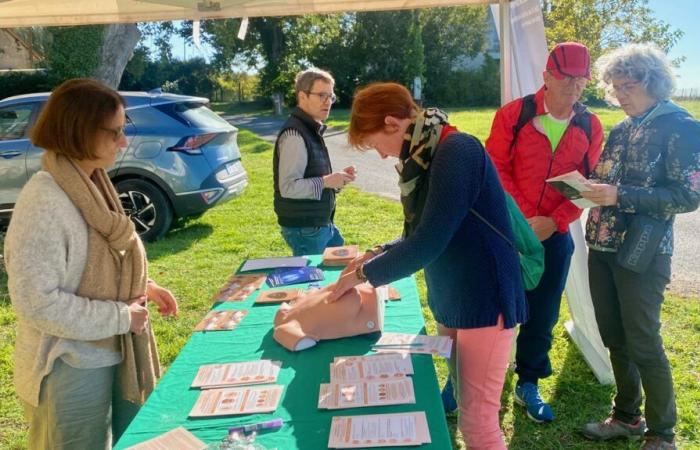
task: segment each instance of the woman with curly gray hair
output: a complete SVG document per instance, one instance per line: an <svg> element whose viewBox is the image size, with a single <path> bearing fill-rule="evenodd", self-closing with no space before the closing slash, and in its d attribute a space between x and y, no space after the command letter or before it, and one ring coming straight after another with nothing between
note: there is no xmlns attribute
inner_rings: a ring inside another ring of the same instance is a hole
<svg viewBox="0 0 700 450"><path fill-rule="evenodd" d="M665 288L670 279L674 216L695 210L700 203L700 124L684 109L669 100L674 87L673 75L666 56L654 46L634 43L616 50L602 57L597 63L598 73L610 99L629 116L612 129L593 175L597 180L583 196L601 206L591 209L586 227L586 239L589 246L589 283L600 334L610 354L617 390L611 415L604 422L586 424L582 432L590 439L603 440L619 438L646 439L644 450L675 449L674 428L677 419L671 370L662 344L660 314ZM641 416L642 386L646 398L644 408L646 420Z"/></svg>

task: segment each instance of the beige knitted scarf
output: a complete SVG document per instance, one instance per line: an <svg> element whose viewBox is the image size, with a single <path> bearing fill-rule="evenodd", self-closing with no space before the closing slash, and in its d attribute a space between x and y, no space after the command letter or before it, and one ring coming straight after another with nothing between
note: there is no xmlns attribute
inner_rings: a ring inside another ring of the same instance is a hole
<svg viewBox="0 0 700 450"><path fill-rule="evenodd" d="M45 151L42 160L43 169L50 173L81 213L88 226L88 260L76 295L97 301L104 300L114 300L125 302L145 294L147 282L147 262L144 248L132 222L125 214L112 183L103 169L96 169L90 178L69 158L51 151ZM149 322L144 333L138 335L130 332L114 338L119 339L123 358L117 370L117 382L124 400L141 405L154 388L160 373L160 368L154 336ZM94 345L103 346L105 342L98 341Z"/></svg>

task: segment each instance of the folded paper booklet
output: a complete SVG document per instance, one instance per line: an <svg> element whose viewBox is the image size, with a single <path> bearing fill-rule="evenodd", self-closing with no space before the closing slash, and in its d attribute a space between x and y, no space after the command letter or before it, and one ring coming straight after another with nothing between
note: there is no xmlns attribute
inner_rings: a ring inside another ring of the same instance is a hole
<svg viewBox="0 0 700 450"><path fill-rule="evenodd" d="M324 250L322 264L326 266L345 266L359 255L359 247L356 245L347 245L349 246L329 247Z"/></svg>
<svg viewBox="0 0 700 450"><path fill-rule="evenodd" d="M404 378L376 381L364 381L353 383L339 383L321 384L318 405L318 409L337 409L361 407L406 404L415 404L415 396L412 378Z"/></svg>
<svg viewBox="0 0 700 450"><path fill-rule="evenodd" d="M446 358L450 358L452 346L452 338L445 336L437 336L419 335L399 333L391 333L385 332L373 346L374 352L400 352L426 354L440 355Z"/></svg>
<svg viewBox="0 0 700 450"><path fill-rule="evenodd" d="M319 281L324 279L323 271L315 267L297 267L299 268L283 269L278 269L267 277L267 284L271 287L275 287L293 284L304 283L312 281Z"/></svg>
<svg viewBox="0 0 700 450"><path fill-rule="evenodd" d="M304 257L270 257L272 258L249 259L244 263L240 270L243 271L248 271L269 269L297 267L304 267L308 265L309 260Z"/></svg>
<svg viewBox="0 0 700 450"><path fill-rule="evenodd" d="M201 366L191 386L195 388L209 389L229 386L259 384L276 382L281 366L281 362L268 360L261 360L257 361L241 362L234 363L205 365Z"/></svg>
<svg viewBox="0 0 700 450"><path fill-rule="evenodd" d="M284 385L265 385L233 388L203 390L189 415L191 417L203 417L236 415L271 412L276 410L283 391Z"/></svg>
<svg viewBox="0 0 700 450"><path fill-rule="evenodd" d="M416 446L432 442L431 440L425 412L419 412L333 417L331 427L328 444L328 448L394 447L399 446Z"/></svg>
<svg viewBox="0 0 700 450"><path fill-rule="evenodd" d="M266 275L234 275L228 280L227 284L216 293L213 297L213 302L244 301L246 297L256 290L260 288L266 279Z"/></svg>
<svg viewBox="0 0 700 450"><path fill-rule="evenodd" d="M579 172L575 170L546 180L547 183L558 191L578 207L581 208L586 208L597 207L599 205L589 200L585 199L581 196L581 192L591 191L590 187L587 184L587 179Z"/></svg>
<svg viewBox="0 0 700 450"><path fill-rule="evenodd" d="M291 289L282 289L270 290L262 291L258 296L255 301L255 303L276 303L287 302L295 300L299 298L304 292L302 289L293 288Z"/></svg>
<svg viewBox="0 0 700 450"><path fill-rule="evenodd" d="M210 311L195 328L195 331L223 331L235 329L237 326L247 314L248 310L220 310L218 311Z"/></svg>
<svg viewBox="0 0 700 450"><path fill-rule="evenodd" d="M171 450L175 449L180 450L205 450L209 446L198 439L183 427L179 427L157 437L128 448L125 450Z"/></svg>
<svg viewBox="0 0 700 450"><path fill-rule="evenodd" d="M350 382L384 379L394 379L403 378L414 373L410 354L404 353L383 353L373 355L345 357L336 357L330 367L331 383Z"/></svg>

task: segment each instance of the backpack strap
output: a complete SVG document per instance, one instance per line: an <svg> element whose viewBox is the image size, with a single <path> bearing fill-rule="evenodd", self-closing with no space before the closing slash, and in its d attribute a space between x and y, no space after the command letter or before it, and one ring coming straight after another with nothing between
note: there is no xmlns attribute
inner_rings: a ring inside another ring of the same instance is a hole
<svg viewBox="0 0 700 450"><path fill-rule="evenodd" d="M510 152L512 153L520 130L531 120L536 116L536 110L537 106L535 102L535 94L530 94L523 97L519 116L517 121L513 128L513 137L510 146ZM592 124L591 113L582 105L578 104L575 108L575 113L571 123L581 129L585 134L589 143L592 141ZM591 171L587 151L583 158L584 176L588 179Z"/></svg>

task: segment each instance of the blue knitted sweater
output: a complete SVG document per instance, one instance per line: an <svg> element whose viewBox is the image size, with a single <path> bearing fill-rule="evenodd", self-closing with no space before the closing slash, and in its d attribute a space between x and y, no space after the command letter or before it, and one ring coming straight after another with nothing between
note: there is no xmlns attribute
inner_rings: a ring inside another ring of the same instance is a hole
<svg viewBox="0 0 700 450"><path fill-rule="evenodd" d="M463 133L452 133L438 145L428 172L429 182L428 195L420 223L409 237L387 244L388 251L364 264L364 273L375 287L410 275L424 267L428 291L428 303L438 323L451 328L476 328L496 325L499 314L503 315L505 328L511 328L527 319L527 306L520 276L519 260L516 252L506 241L468 211L473 208L513 241L513 236L506 207L504 193L493 164L476 138Z"/></svg>

